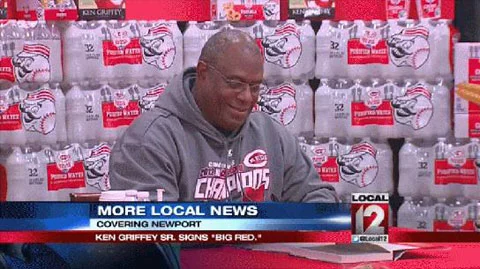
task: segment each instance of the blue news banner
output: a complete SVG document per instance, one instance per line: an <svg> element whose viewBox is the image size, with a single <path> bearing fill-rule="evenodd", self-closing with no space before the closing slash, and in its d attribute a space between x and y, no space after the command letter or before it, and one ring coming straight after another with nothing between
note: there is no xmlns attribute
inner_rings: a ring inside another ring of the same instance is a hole
<svg viewBox="0 0 480 269"><path fill-rule="evenodd" d="M350 204L325 203L323 204L301 203L140 203L33 203L11 202L9 203L0 203L0 243L28 242L32 243L49 242L53 243L82 242L187 242L203 243L288 242L309 242L322 241L321 231L330 231L349 230L351 226Z"/></svg>

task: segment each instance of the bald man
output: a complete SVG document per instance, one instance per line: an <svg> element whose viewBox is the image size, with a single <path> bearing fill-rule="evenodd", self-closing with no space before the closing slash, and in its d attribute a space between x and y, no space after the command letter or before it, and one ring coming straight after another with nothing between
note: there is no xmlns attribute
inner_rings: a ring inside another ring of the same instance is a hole
<svg viewBox="0 0 480 269"><path fill-rule="evenodd" d="M322 184L311 162L301 150L296 139L284 127L261 112L251 112L258 99L263 75L263 58L255 42L249 35L237 30L228 30L217 33L209 39L203 49L195 72L187 72L181 77L176 77L155 105L155 109L144 114L133 123L114 147L110 161L111 189L133 189L151 192L153 198L157 189L164 189L164 201L239 201L252 202L275 201L306 202L337 202L336 192L330 185Z"/></svg>

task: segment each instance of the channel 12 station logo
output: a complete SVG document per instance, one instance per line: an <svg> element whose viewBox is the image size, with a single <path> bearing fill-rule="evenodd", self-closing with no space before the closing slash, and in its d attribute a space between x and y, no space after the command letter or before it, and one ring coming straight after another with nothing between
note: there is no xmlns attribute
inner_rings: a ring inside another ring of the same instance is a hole
<svg viewBox="0 0 480 269"><path fill-rule="evenodd" d="M351 200L351 215L352 239L352 243L372 242L379 243L388 243L388 228L389 206L389 197L388 193L352 193Z"/></svg>

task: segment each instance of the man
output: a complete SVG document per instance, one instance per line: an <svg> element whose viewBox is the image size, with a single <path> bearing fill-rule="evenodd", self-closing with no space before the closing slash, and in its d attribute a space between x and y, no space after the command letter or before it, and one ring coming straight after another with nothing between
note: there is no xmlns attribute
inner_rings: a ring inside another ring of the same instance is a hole
<svg viewBox="0 0 480 269"><path fill-rule="evenodd" d="M147 190L153 192L157 189L164 189L164 201L246 201L337 202L335 191L330 185L322 184L311 162L301 150L296 139L282 126L261 112L251 112L259 97L260 84L263 78L263 58L259 49L255 42L249 35L237 30L228 30L217 33L209 39L203 49L194 75L186 74L172 82L157 102L153 110L145 113L135 121L116 144L112 152L110 165L111 183L112 189L128 189Z"/></svg>

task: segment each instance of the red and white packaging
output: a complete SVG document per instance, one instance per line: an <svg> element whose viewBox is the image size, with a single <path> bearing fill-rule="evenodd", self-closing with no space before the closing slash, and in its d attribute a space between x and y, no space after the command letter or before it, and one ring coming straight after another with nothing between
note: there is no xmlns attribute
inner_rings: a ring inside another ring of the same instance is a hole
<svg viewBox="0 0 480 269"><path fill-rule="evenodd" d="M454 71L455 84L457 85L461 83L480 84L480 43L462 43L464 42L455 44L455 52L454 59L455 66ZM480 105L470 101L468 101L459 96L455 92L454 103L454 121L455 137L460 138L464 138L468 137L475 138L480 138Z"/></svg>
<svg viewBox="0 0 480 269"><path fill-rule="evenodd" d="M355 20L355 34L348 41L347 47L348 76L351 78L365 79L371 77L380 76L382 68L388 66L389 62L389 56L387 43L388 25L387 23L377 20L370 22Z"/></svg>
<svg viewBox="0 0 480 269"><path fill-rule="evenodd" d="M169 79L182 72L183 64L183 37L176 23L172 21L142 21L138 23L132 20L128 21L120 21L112 20L107 22L103 21L75 22L69 24L66 28L63 38L64 44L63 49L66 80L70 82L80 82L86 79L91 79L103 81L126 81L133 82L139 79L151 78Z"/></svg>
<svg viewBox="0 0 480 269"><path fill-rule="evenodd" d="M212 21L226 21L224 20L233 21L256 20L280 20L280 0L211 0Z"/></svg>
<svg viewBox="0 0 480 269"><path fill-rule="evenodd" d="M83 143L89 141L103 141L114 142L123 132L140 114L153 108L157 100L165 90L167 83L161 82L146 81L140 85L134 84L124 87L114 88L106 84L100 85L83 85L73 84L72 88L66 94L67 127L68 141L71 143Z"/></svg>
<svg viewBox="0 0 480 269"><path fill-rule="evenodd" d="M24 46L26 32L25 28L19 27L19 23L13 20L6 20L1 25L0 30L3 36L1 43L2 47L1 49L0 70L0 80L11 82L16 82L15 70L16 70L13 63L14 59L21 51Z"/></svg>
<svg viewBox="0 0 480 269"><path fill-rule="evenodd" d="M257 109L267 114L275 120L283 125L294 135L304 135L313 133L313 116L312 112L313 108L313 92L308 83L295 84L291 82L287 82L277 85L265 86L261 91L258 103L259 105Z"/></svg>
<svg viewBox="0 0 480 269"><path fill-rule="evenodd" d="M78 18L78 14L77 7L74 0L16 0L16 11L18 19L31 20L54 20L52 21L61 20L75 20Z"/></svg>
<svg viewBox="0 0 480 269"><path fill-rule="evenodd" d="M4 37L1 42L0 63L0 80L11 82L26 83L62 82L63 78L63 72L61 54L61 46L60 33L57 25L53 24L47 24L45 21L41 22L35 22L15 21L9 20L0 25L0 31Z"/></svg>
<svg viewBox="0 0 480 269"><path fill-rule="evenodd" d="M376 135L371 135L376 132L383 135L386 131L390 130L394 131L394 110L392 104L393 92L391 93L387 91L387 87L383 85L379 81L375 81L371 84L367 85L363 85L357 82L352 89L351 118L351 126L349 134L348 132L349 137L364 137L368 136L379 137Z"/></svg>
<svg viewBox="0 0 480 269"><path fill-rule="evenodd" d="M386 16L387 20L393 19L404 20L408 19L409 14L410 10L410 0L385 0L386 10Z"/></svg>
<svg viewBox="0 0 480 269"><path fill-rule="evenodd" d="M316 116L315 127L315 135L322 137L328 137L340 134L347 137L372 137L380 139L409 137L418 138L426 138L449 135L450 131L449 125L444 123L450 122L449 89L445 82L440 79L434 83L428 83L424 81L406 81L402 82L394 81L386 81L375 79L368 81L328 80L323 78L315 94L315 112Z"/></svg>
<svg viewBox="0 0 480 269"><path fill-rule="evenodd" d="M83 163L85 172L86 184L86 193L96 193L110 190L109 163L112 145L107 143L86 143L81 146L81 150L83 157Z"/></svg>
<svg viewBox="0 0 480 269"><path fill-rule="evenodd" d="M257 27L253 28L253 36L259 40L259 45L264 57L264 80L269 81L281 82L286 79L301 80L307 80L313 78L315 63L315 34L308 20L299 25L293 20L288 20L285 22L265 21Z"/></svg>
<svg viewBox="0 0 480 269"><path fill-rule="evenodd" d="M113 81L123 80L132 76L132 74L137 74L142 71L143 58L142 47L140 41L140 35L136 21L120 21L112 20L107 22L107 39L103 41L103 64L109 75L109 78Z"/></svg>
<svg viewBox="0 0 480 269"><path fill-rule="evenodd" d="M157 82L150 80L152 81L147 81L138 85L137 86L140 93L139 105L143 113L150 110L154 108L157 100L159 99L166 89L168 82Z"/></svg>
<svg viewBox="0 0 480 269"><path fill-rule="evenodd" d="M477 200L480 198L479 191L478 151L479 145L478 140L472 140L466 143L457 142L449 143L443 138L439 138L435 145L421 143L409 140L404 145L400 151L399 158L400 179L399 184L399 194L406 197L419 197L430 196L439 199L445 199L449 197L466 197Z"/></svg>
<svg viewBox="0 0 480 269"><path fill-rule="evenodd" d="M6 182L2 181L0 188L0 193L4 194L6 201L69 201L69 193L101 192L110 189L110 185L108 169L110 152L112 145L107 143L90 143L83 146L76 144L59 144L52 147L45 146L40 149L37 145L35 148L27 147L14 147L8 150L8 155L6 159L0 161L4 165L6 172Z"/></svg>
<svg viewBox="0 0 480 269"><path fill-rule="evenodd" d="M315 137L309 144L305 143L301 144L302 148L311 159L318 174L320 178L323 182L327 182L333 186L337 190L341 185L339 167L337 160L338 155L339 145L336 138L331 138L327 141L324 139L317 138Z"/></svg>
<svg viewBox="0 0 480 269"><path fill-rule="evenodd" d="M22 113L20 107L22 102L22 98L20 94L20 90L16 87L12 87L12 88L5 90L0 91L0 144L20 145L24 145L27 141L26 137L26 133L23 127L22 122Z"/></svg>
<svg viewBox="0 0 480 269"><path fill-rule="evenodd" d="M336 190L342 201L348 201L351 193L360 192L384 192L393 193L393 179L392 175L393 167L393 158L391 150L387 144L375 143L368 139L356 140L355 143L340 143L335 138L331 138L328 142L317 139L302 147L306 152L307 156L311 158L319 174L321 181L334 185Z"/></svg>
<svg viewBox="0 0 480 269"><path fill-rule="evenodd" d="M55 150L45 149L43 153L49 157L49 161L46 165L48 186L48 191L58 191L58 199L61 201L69 201L69 194L75 192L85 192L86 188L86 175L83 163L83 158L79 144L71 144L60 150Z"/></svg>
<svg viewBox="0 0 480 269"><path fill-rule="evenodd" d="M437 204L435 207L435 218L433 224L433 232L472 232L476 231L477 210L477 206L475 203L471 203L467 199L460 197L456 198L448 198L445 202Z"/></svg>
<svg viewBox="0 0 480 269"><path fill-rule="evenodd" d="M58 86L50 87L47 83L39 88L35 88L31 91L24 90L16 85L7 90L0 91L0 134L0 143L4 143L13 145L38 144L48 144L52 145L57 143L66 141L65 118L65 102L63 93Z"/></svg>
<svg viewBox="0 0 480 269"><path fill-rule="evenodd" d="M441 13L441 4L442 0L416 0L416 4L418 16L421 19L436 19L441 18L442 14Z"/></svg>
<svg viewBox="0 0 480 269"><path fill-rule="evenodd" d="M138 25L138 29L140 33L140 43L142 50L143 63L142 64L142 72L145 78L168 79L174 76L182 73L183 63L183 37L175 21L141 21Z"/></svg>
<svg viewBox="0 0 480 269"><path fill-rule="evenodd" d="M433 28L426 22L417 22L413 20L406 20L405 22L394 20L389 21L389 33L387 42L389 49L389 60L388 67L383 69L382 77L396 79L408 79L417 77L430 78L434 77L433 71L427 68L428 62L432 61L431 52L434 47L433 40L431 32Z"/></svg>

